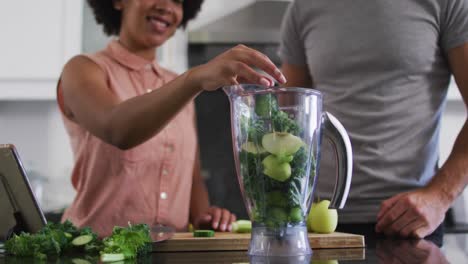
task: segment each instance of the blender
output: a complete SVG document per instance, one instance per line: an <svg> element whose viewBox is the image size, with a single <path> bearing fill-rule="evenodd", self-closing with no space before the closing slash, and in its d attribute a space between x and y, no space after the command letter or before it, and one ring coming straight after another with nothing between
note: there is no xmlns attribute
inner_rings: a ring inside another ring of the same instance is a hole
<svg viewBox="0 0 468 264"><path fill-rule="evenodd" d="M306 221L312 200L319 170L320 150L322 135L332 143L336 156L336 183L329 207L342 208L348 195L352 174L352 151L350 141L345 129L335 117L322 109L322 94L317 90L297 87L273 88L250 84L223 87L230 100L233 150L237 175L245 205L252 224L252 234L248 254L252 256L279 256L283 257L307 255L312 253L309 243Z"/></svg>

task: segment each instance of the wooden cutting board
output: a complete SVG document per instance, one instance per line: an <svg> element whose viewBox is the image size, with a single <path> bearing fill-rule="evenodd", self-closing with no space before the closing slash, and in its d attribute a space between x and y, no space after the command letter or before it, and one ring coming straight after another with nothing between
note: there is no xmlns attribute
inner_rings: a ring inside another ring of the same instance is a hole
<svg viewBox="0 0 468 264"><path fill-rule="evenodd" d="M237 264L246 263L244 264L253 263L294 263L294 257L288 261L282 260L276 258L270 259L266 259L255 261L251 260L246 251L193 251L189 252L159 252L156 254L152 255L152 263L190 264L202 263L205 264L228 264L239 263ZM352 263L361 263L365 258L365 248L342 248L338 249L314 249L311 258L312 259L311 263L336 263L347 260L358 261ZM307 261L303 261L300 263L308 263ZM338 260L336 261L329 261L331 260Z"/></svg>
<svg viewBox="0 0 468 264"><path fill-rule="evenodd" d="M251 234L242 234L223 232L217 232L214 237L207 238L201 237L193 237L193 233L175 233L171 239L161 242L153 243L153 251L158 252L196 251L228 251L247 250L250 242ZM308 233L311 248L315 249L346 248L361 248L365 246L364 237L365 236L346 233L335 232L331 234L326 234Z"/></svg>

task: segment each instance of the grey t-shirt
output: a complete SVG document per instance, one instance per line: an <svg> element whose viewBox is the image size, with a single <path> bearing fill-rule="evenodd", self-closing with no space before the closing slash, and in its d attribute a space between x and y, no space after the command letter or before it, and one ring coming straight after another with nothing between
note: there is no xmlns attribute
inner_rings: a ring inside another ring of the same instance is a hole
<svg viewBox="0 0 468 264"><path fill-rule="evenodd" d="M437 171L440 120L451 74L447 60L447 51L468 41L468 0L297 0L290 5L286 14L282 30L282 41L279 54L283 61L295 65L307 65L314 82L314 87L324 93L324 109L335 115L347 130L351 139L354 157L353 164L354 168L350 194L345 208L339 213L341 222L375 222L380 203L393 195L425 185ZM335 180L334 161L328 151L322 150L318 191L319 197L329 197Z"/></svg>

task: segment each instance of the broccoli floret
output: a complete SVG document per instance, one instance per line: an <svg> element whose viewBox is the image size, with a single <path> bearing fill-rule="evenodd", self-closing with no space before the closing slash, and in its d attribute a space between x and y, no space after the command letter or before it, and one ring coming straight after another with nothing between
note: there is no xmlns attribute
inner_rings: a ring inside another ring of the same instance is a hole
<svg viewBox="0 0 468 264"><path fill-rule="evenodd" d="M289 117L287 113L283 111L276 111L272 116L272 123L274 130L274 131L283 132L287 132L297 136L302 132L300 128L296 122L290 118Z"/></svg>

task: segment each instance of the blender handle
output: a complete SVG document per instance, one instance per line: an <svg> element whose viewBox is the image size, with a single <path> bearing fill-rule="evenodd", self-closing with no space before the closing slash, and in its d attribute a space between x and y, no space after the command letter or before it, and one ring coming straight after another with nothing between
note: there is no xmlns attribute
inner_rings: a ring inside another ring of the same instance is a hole
<svg viewBox="0 0 468 264"><path fill-rule="evenodd" d="M348 196L351 183L352 175L353 158L351 142L345 129L338 119L328 112L324 113L322 121L324 127L325 137L330 140L334 148L337 164L337 173L335 186L329 208L335 208L342 209L346 202Z"/></svg>

